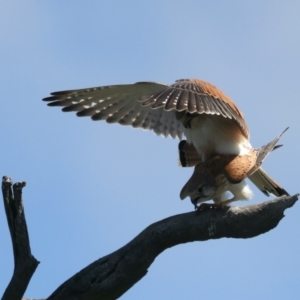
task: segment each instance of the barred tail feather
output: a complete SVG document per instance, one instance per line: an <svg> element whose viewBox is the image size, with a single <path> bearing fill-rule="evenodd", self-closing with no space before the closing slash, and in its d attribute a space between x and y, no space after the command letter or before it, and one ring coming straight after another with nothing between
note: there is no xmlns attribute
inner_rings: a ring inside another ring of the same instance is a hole
<svg viewBox="0 0 300 300"><path fill-rule="evenodd" d="M285 196L283 195L289 196L289 195L283 187L273 179L260 167L256 172L249 176L248 177L258 189L262 191L268 197L270 193L278 197L281 196Z"/></svg>
<svg viewBox="0 0 300 300"><path fill-rule="evenodd" d="M183 141L180 141L178 146L179 152L179 162L180 166L185 167L190 167L195 166L199 163L203 161L202 160L196 149L193 145L194 144L189 143L185 140L181 140Z"/></svg>

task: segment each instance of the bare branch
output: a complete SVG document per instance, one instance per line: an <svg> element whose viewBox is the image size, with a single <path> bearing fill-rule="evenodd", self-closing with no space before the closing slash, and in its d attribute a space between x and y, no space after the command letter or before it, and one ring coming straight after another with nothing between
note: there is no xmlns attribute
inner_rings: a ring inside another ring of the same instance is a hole
<svg viewBox="0 0 300 300"><path fill-rule="evenodd" d="M298 199L298 195L290 197L284 197L254 205L242 207L232 207L217 211L211 210L187 213L173 216L153 224L148 227L130 242L123 247L109 255L105 256L94 262L76 274L60 286L48 299L56 300L95 299L117 299L129 289L144 276L146 275L147 270L154 260L160 253L169 248L179 244L197 241L205 241L210 239L229 238L251 238L267 232L277 226L280 221L284 216L284 210L293 206Z"/></svg>
<svg viewBox="0 0 300 300"><path fill-rule="evenodd" d="M29 283L29 282L39 263L31 254L29 239L27 228L22 200L22 189L26 184L25 182L21 182L13 184L13 192L11 188L12 180L8 177L4 175L2 182L2 188L4 204L8 225L10 232L12 241L14 257L14 272L11 280L2 297L2 300L17 300L21 299Z"/></svg>

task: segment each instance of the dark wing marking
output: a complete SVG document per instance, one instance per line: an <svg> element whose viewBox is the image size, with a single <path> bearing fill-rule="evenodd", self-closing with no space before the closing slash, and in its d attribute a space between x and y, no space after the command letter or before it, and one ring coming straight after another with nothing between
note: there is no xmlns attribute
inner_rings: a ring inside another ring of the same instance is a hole
<svg viewBox="0 0 300 300"><path fill-rule="evenodd" d="M48 106L63 106L63 112L77 111L77 116L89 116L94 120L105 120L109 123L119 123L123 125L130 125L136 128L140 128L152 130L157 134L160 135L182 138L183 130L183 125L177 121L175 114L169 113L163 108L153 110L148 107L143 107L138 100L139 99L157 91L164 91L167 85L151 82L140 82L140 83L124 85L117 85L85 89L73 90L51 93L52 96L42 99L50 102Z"/></svg>
<svg viewBox="0 0 300 300"><path fill-rule="evenodd" d="M226 118L232 119L236 121L240 127L245 137L249 138L249 132L241 111L236 106L232 100L216 87L206 82L196 79L188 80L190 79L177 80L176 83L167 87L162 91L155 92L152 94L139 100L143 106L149 106L153 109L162 108L166 110L186 111L190 113L220 115Z"/></svg>
<svg viewBox="0 0 300 300"><path fill-rule="evenodd" d="M231 100L221 91L212 85L200 80L190 80L186 79L177 81L172 86L153 82L139 82L134 84L105 86L86 89L72 90L51 93L51 97L42 99L49 102L48 106L62 106L65 112L72 111L76 111L78 116L90 116L94 120L105 120L109 123L117 123L153 130L156 134L161 135L182 138L184 127L176 118L175 114L168 111L173 111L203 114L219 115L233 120L238 123L245 136L248 137L249 133L242 114Z"/></svg>
<svg viewBox="0 0 300 300"><path fill-rule="evenodd" d="M196 166L197 164L202 162L202 160L196 149L193 145L192 143L189 143L185 140L181 140L178 145L179 155L179 164L183 167L187 167Z"/></svg>

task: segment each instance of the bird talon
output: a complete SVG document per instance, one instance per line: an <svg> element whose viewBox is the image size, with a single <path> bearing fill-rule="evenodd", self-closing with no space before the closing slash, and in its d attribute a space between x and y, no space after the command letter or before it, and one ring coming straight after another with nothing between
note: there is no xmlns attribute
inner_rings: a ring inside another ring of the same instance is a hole
<svg viewBox="0 0 300 300"><path fill-rule="evenodd" d="M207 203L203 203L198 206L195 206L195 210L197 211L201 211L213 209L215 208L215 204Z"/></svg>
<svg viewBox="0 0 300 300"><path fill-rule="evenodd" d="M213 161L221 159L221 156L220 155L216 155L210 159L212 160L210 161Z"/></svg>
<svg viewBox="0 0 300 300"><path fill-rule="evenodd" d="M221 210L227 207L228 202L226 201L216 204L214 203L203 203L198 206L195 205L195 210L198 211L212 210L214 211Z"/></svg>
<svg viewBox="0 0 300 300"><path fill-rule="evenodd" d="M216 206L215 210L221 210L227 207L227 203L222 202L218 204L216 204Z"/></svg>

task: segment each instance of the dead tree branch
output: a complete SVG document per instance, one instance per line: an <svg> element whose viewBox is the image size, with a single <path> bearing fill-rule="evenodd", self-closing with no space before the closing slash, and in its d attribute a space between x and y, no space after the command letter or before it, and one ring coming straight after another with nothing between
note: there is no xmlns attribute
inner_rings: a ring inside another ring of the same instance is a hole
<svg viewBox="0 0 300 300"><path fill-rule="evenodd" d="M211 210L192 212L173 216L153 224L148 227L124 247L94 262L73 276L59 287L48 299L74 300L103 299L116 299L120 297L146 274L149 267L157 256L165 250L179 244L197 241L205 241L210 239L229 238L250 238L267 232L276 227L284 215L285 209L292 207L298 199L298 195L290 197L285 197L254 205L242 207L232 207L217 211ZM14 274L2 298L4 300L21 299L35 270L39 263L31 253L22 200L22 189L25 185L25 182L16 183L11 190L12 183L11 179L5 176L2 183L2 189L5 209L12 240L15 265Z"/></svg>
<svg viewBox="0 0 300 300"><path fill-rule="evenodd" d="M157 256L165 250L179 244L197 241L205 241L210 239L229 238L251 238L267 232L277 226L280 221L284 216L285 209L292 207L298 199L298 195L290 197L285 197L250 206L240 207L232 207L217 211L212 210L186 213L170 217L149 226L130 242L118 250L108 255L97 260L73 276L60 286L47 300L60 300L117 299L128 290L146 274L149 267Z"/></svg>
<svg viewBox="0 0 300 300"><path fill-rule="evenodd" d="M29 282L39 263L32 255L31 252L27 228L22 200L22 189L26 183L24 182L14 183L12 192L12 180L8 177L4 175L2 182L2 189L5 211L12 241L14 257L14 272L12 278L3 295L1 300L17 300L21 299L29 283Z"/></svg>

